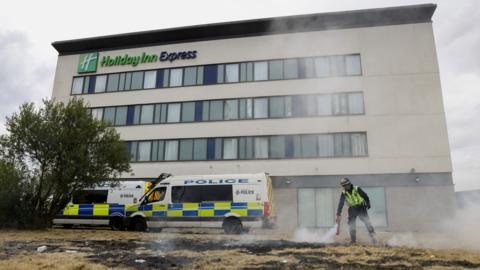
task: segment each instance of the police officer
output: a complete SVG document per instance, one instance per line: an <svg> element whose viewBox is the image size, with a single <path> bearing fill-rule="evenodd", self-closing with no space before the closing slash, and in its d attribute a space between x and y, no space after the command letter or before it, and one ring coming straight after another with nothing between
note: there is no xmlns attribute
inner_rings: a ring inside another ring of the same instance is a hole
<svg viewBox="0 0 480 270"><path fill-rule="evenodd" d="M351 244L356 242L356 218L358 217L365 225L368 231L373 244L377 243L373 226L372 226L368 216L367 209L370 209L370 201L368 196L360 187L352 185L352 184L348 178L344 178L339 182L344 189L341 195L337 211L337 223L339 222L341 215L342 209L346 200L348 207L348 221L351 240Z"/></svg>

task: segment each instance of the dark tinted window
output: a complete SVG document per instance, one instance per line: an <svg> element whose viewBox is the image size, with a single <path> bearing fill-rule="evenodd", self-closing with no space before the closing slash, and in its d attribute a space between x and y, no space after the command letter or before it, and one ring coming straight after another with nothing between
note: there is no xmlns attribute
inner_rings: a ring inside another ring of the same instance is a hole
<svg viewBox="0 0 480 270"><path fill-rule="evenodd" d="M233 201L232 189L232 185L209 185L207 186L176 186L172 187L172 203L196 203L210 201Z"/></svg>
<svg viewBox="0 0 480 270"><path fill-rule="evenodd" d="M72 202L75 204L83 204L102 203L106 203L107 201L108 194L108 190L85 190L75 193L73 196Z"/></svg>

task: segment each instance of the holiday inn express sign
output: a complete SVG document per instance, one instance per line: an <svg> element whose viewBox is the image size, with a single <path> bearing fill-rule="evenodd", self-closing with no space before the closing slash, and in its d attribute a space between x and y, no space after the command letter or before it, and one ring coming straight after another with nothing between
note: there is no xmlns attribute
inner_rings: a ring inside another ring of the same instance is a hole
<svg viewBox="0 0 480 270"><path fill-rule="evenodd" d="M134 67L140 64L148 63L161 62L170 61L168 62L173 62L177 60L182 60L195 59L197 55L197 51L196 50L192 51L187 51L171 52L163 51L159 54L148 54L144 52L139 55L127 55L129 54L114 56L102 56L100 60L99 52L92 53L80 54L77 70L78 73L92 73L97 71L97 67L99 62L101 67L105 67L120 66L129 65Z"/></svg>

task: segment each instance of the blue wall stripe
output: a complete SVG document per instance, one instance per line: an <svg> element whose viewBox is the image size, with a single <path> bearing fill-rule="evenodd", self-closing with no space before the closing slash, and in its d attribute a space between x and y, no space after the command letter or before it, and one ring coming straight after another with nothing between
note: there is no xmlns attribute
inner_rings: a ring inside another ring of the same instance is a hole
<svg viewBox="0 0 480 270"><path fill-rule="evenodd" d="M215 139L213 138L208 138L207 141L207 160L215 160Z"/></svg>
<svg viewBox="0 0 480 270"><path fill-rule="evenodd" d="M163 86L164 74L164 70L162 69L158 70L157 71L156 84L156 88L162 88Z"/></svg>
<svg viewBox="0 0 480 270"><path fill-rule="evenodd" d="M202 121L203 111L203 102L201 101L196 101L195 104L195 121L197 122Z"/></svg>
<svg viewBox="0 0 480 270"><path fill-rule="evenodd" d="M204 79L203 81L204 85L215 84L217 83L217 65L205 65L204 68Z"/></svg>

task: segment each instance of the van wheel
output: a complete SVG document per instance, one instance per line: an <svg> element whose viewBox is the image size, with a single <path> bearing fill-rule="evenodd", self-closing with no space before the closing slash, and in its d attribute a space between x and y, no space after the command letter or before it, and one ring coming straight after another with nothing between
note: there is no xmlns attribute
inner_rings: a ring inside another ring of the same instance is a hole
<svg viewBox="0 0 480 270"><path fill-rule="evenodd" d="M133 231L144 232L147 230L147 226L146 222L143 218L139 217L133 219L131 228Z"/></svg>
<svg viewBox="0 0 480 270"><path fill-rule="evenodd" d="M73 224L63 224L62 227L66 229L70 229L73 228Z"/></svg>
<svg viewBox="0 0 480 270"><path fill-rule="evenodd" d="M226 234L241 234L243 231L243 227L241 222L238 218L230 217L226 219L225 219L222 226Z"/></svg>
<svg viewBox="0 0 480 270"><path fill-rule="evenodd" d="M120 231L124 229L123 220L121 217L113 217L112 219L111 217L109 224L112 230L116 231Z"/></svg>

